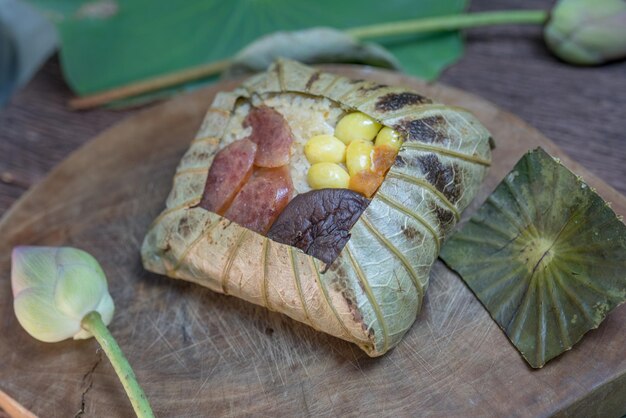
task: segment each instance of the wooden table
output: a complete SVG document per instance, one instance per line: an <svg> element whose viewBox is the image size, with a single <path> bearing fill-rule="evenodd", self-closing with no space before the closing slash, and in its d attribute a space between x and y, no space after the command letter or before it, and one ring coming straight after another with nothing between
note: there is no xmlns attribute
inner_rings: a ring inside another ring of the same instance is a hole
<svg viewBox="0 0 626 418"><path fill-rule="evenodd" d="M572 157L622 193L626 193L626 96L626 62L595 68L576 68L560 63L551 56L542 44L540 30L533 27L505 27L475 30L468 34L466 55L458 64L447 70L441 78L442 82L481 95L507 110L517 114L551 138ZM69 111L65 105L71 94L63 82L57 59L48 62L32 82L13 99L8 106L0 111L0 216L29 187L44 177L49 170L71 152L103 129L136 112L136 110L118 111L100 110L78 113ZM474 1L473 10L483 10L514 7L547 7L548 1L509 1L506 6L493 0Z"/></svg>

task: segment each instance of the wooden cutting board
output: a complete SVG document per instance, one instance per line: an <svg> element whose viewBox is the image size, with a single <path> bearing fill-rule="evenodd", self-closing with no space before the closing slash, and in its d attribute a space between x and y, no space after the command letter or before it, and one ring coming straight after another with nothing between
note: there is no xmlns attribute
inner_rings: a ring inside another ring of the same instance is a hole
<svg viewBox="0 0 626 418"><path fill-rule="evenodd" d="M10 250L15 244L73 245L89 251L102 262L117 309L110 328L128 357L158 416L377 416L544 416L555 414L579 416L619 416L626 412L626 305L615 309L598 330L591 331L569 352L539 370L531 370L461 280L438 261L433 269L425 307L401 344L382 358L370 359L355 346L313 330L287 318L229 296L219 295L198 286L143 271L138 250L148 225L162 209L177 162L186 149L216 91L234 88L235 82L225 82L147 110L105 131L58 166L47 178L18 201L0 223L0 388L39 416L130 416L133 412L114 371L93 340L47 344L36 341L22 330L13 315L10 282ZM491 131L497 142L490 175L466 217L483 201L526 150L540 146L561 159L612 203L617 214L626 215L626 199L561 153L554 144L516 117L479 98L445 86L425 84L395 73L354 66L334 66L326 68L356 78L366 78L388 84L406 85L447 104L469 107Z"/></svg>

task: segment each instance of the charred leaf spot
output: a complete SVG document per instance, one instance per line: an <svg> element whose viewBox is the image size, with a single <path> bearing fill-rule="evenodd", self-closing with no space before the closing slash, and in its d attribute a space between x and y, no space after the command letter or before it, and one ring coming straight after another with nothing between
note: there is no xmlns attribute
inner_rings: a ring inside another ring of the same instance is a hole
<svg viewBox="0 0 626 418"><path fill-rule="evenodd" d="M313 73L307 82L305 86L305 90L308 91L310 90L314 83L318 80L319 80L321 74L318 70L318 72Z"/></svg>
<svg viewBox="0 0 626 418"><path fill-rule="evenodd" d="M331 282L330 283L334 291L338 292L342 292L346 287L347 283L345 272L342 268L342 273L345 273L343 274L336 274L332 278ZM338 272L338 268L337 266L333 266L330 270L334 272Z"/></svg>
<svg viewBox="0 0 626 418"><path fill-rule="evenodd" d="M433 185L438 190L453 204L459 200L462 194L462 187L458 165L454 163L444 165L435 154L426 154L415 159L425 176L427 181Z"/></svg>
<svg viewBox="0 0 626 418"><path fill-rule="evenodd" d="M355 322L361 324L361 328L368 333L368 335L371 339L374 335L373 329L368 330L363 317L357 305L357 300L353 290L349 285L347 277L342 267L341 269L343 273L341 275L337 269L336 279L331 282L334 290L342 295L345 301Z"/></svg>
<svg viewBox="0 0 626 418"><path fill-rule="evenodd" d="M337 276L342 277L346 277L346 273L345 269L341 264L333 262L329 267L329 270L337 275Z"/></svg>
<svg viewBox="0 0 626 418"><path fill-rule="evenodd" d="M382 84L373 84L369 85L360 86L359 91L366 93L371 92L388 87L388 85Z"/></svg>
<svg viewBox="0 0 626 418"><path fill-rule="evenodd" d="M447 121L441 116L438 115L416 120L405 120L396 125L395 128L401 132L405 133L407 141L418 141L428 143L445 143L447 139L446 131Z"/></svg>
<svg viewBox="0 0 626 418"><path fill-rule="evenodd" d="M394 165L394 167L401 168L406 166L407 164L404 158L399 153L396 157Z"/></svg>
<svg viewBox="0 0 626 418"><path fill-rule="evenodd" d="M187 216L183 216L179 221L177 228L177 232L185 238L190 234L192 229L189 223Z"/></svg>
<svg viewBox="0 0 626 418"><path fill-rule="evenodd" d="M205 233L205 238L207 245L213 245L215 241L213 236L214 235L209 233ZM203 228L203 232L209 230L212 226L213 222L210 217L209 217L204 224Z"/></svg>
<svg viewBox="0 0 626 418"><path fill-rule="evenodd" d="M287 206L272 225L267 235L271 239L298 248L328 264L332 264L350 238L350 230L370 202L360 194L346 189L320 189L297 195Z"/></svg>
<svg viewBox="0 0 626 418"><path fill-rule="evenodd" d="M358 84L363 83L367 80L361 79L353 79L349 80L349 83L352 84Z"/></svg>
<svg viewBox="0 0 626 418"><path fill-rule="evenodd" d="M348 282L347 276L343 270L341 274L337 273L331 283L333 290L341 294L344 299L349 307L356 305L356 297Z"/></svg>
<svg viewBox="0 0 626 418"><path fill-rule="evenodd" d="M349 292L345 290L341 292L341 294L344 298L348 306L350 307L354 306L355 302L353 299L353 297L350 292Z"/></svg>
<svg viewBox="0 0 626 418"><path fill-rule="evenodd" d="M434 203L432 209L434 212L440 225L441 225L444 230L448 228L449 225L454 224L455 220L454 214L450 211Z"/></svg>
<svg viewBox="0 0 626 418"><path fill-rule="evenodd" d="M346 300L354 321L361 324L361 329L362 327L363 331L367 331L367 326L362 315L358 309L356 305L356 303L351 303L346 297ZM374 333L373 329L369 329L368 335L371 339L373 337ZM345 296L342 292L342 297L343 295L345 299Z"/></svg>
<svg viewBox="0 0 626 418"><path fill-rule="evenodd" d="M417 229L411 226L407 225L403 225L401 229L403 234L407 239L412 240L421 235Z"/></svg>
<svg viewBox="0 0 626 418"><path fill-rule="evenodd" d="M395 111L403 108L407 106L415 105L425 103L430 103L430 100L418 94L410 92L405 92L401 93L390 93L381 97L376 103L375 107L377 111L386 112Z"/></svg>

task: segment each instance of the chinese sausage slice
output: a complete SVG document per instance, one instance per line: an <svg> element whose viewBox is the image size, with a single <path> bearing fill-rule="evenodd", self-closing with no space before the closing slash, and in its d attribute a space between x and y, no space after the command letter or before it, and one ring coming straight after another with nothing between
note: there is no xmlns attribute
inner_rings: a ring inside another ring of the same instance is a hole
<svg viewBox="0 0 626 418"><path fill-rule="evenodd" d="M284 167L264 168L255 170L253 176L238 193L233 202L223 216L245 227L262 234L266 233L276 218L287 205L293 192L293 188L288 169Z"/></svg>
<svg viewBox="0 0 626 418"><path fill-rule="evenodd" d="M251 175L257 149L257 145L253 142L247 139L241 139L225 147L216 154L209 170L205 188L205 192L200 206L208 210L219 214L223 214Z"/></svg>
<svg viewBox="0 0 626 418"><path fill-rule="evenodd" d="M166 206L147 233L142 248L143 264L148 270L191 282L267 307L328 333L356 344L371 356L379 356L396 346L419 314L430 271L446 233L453 227L478 190L491 162L490 133L467 111L435 103L413 91L329 74L292 61L278 60L264 73L250 78L234 91L217 94L197 135L179 165Z"/></svg>
<svg viewBox="0 0 626 418"><path fill-rule="evenodd" d="M282 114L271 108L266 106L260 107L253 107L244 122L244 126L252 128L250 140L257 144L258 148L254 162L255 166L273 168L287 165L289 161L293 139L291 131L287 123Z"/></svg>

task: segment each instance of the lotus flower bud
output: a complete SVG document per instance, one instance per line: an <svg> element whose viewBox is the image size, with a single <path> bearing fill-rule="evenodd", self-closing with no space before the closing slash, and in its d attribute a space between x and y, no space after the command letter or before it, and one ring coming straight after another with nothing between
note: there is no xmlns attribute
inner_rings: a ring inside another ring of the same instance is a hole
<svg viewBox="0 0 626 418"><path fill-rule="evenodd" d="M583 65L601 64L610 61L626 57L626 0L560 0L552 11L551 16L544 30L545 41L554 54L566 62Z"/></svg>
<svg viewBox="0 0 626 418"><path fill-rule="evenodd" d="M109 293L105 276L99 264L90 254L78 249L66 247L34 247L24 246L14 248L12 255L12 266L11 277L14 300L14 310L20 324L32 337L45 342L57 342L68 338L81 339L92 337L90 333L81 328L81 320L90 312L97 310L106 326L110 323L114 310L114 303Z"/></svg>

